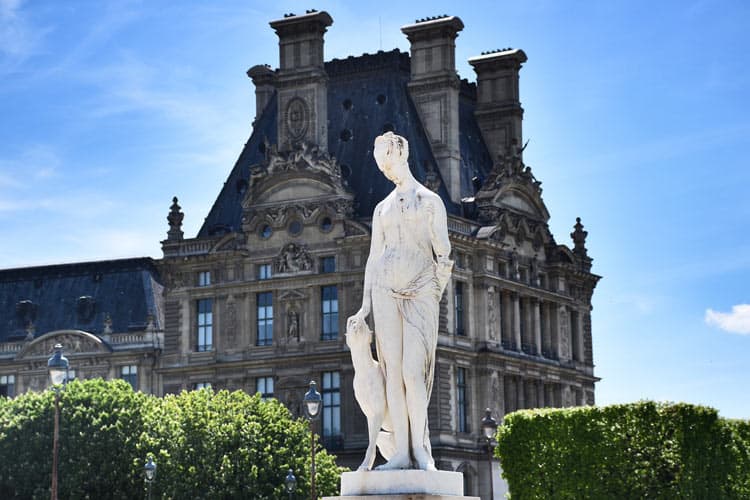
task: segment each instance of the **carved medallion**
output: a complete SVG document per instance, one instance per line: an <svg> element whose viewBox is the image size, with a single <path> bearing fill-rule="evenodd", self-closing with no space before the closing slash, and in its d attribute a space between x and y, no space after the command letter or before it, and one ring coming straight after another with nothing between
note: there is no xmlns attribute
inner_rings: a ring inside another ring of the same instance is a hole
<svg viewBox="0 0 750 500"><path fill-rule="evenodd" d="M298 142L304 138L309 127L310 117L309 109L307 103L302 99L298 97L293 97L287 104L285 115L285 119L289 137L292 142Z"/></svg>

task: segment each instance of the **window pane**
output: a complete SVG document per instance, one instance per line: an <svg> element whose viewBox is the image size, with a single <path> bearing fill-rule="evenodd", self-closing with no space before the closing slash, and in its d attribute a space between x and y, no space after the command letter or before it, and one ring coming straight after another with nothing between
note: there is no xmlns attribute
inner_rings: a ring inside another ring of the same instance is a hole
<svg viewBox="0 0 750 500"><path fill-rule="evenodd" d="M333 340L338 338L338 311L337 286L324 286L321 290L321 294L322 300L321 304L322 322L322 327L321 340Z"/></svg>
<svg viewBox="0 0 750 500"><path fill-rule="evenodd" d="M339 372L324 372L322 376L323 416L323 434L324 438L328 438L340 436L341 432L340 401L340 376Z"/></svg>
<svg viewBox="0 0 750 500"><path fill-rule="evenodd" d="M208 351L212 349L212 299L201 299L197 301L197 312L196 349L198 351Z"/></svg>
<svg viewBox="0 0 750 500"><path fill-rule="evenodd" d="M257 294L257 345L271 345L273 340L273 317L272 292L265 292Z"/></svg>

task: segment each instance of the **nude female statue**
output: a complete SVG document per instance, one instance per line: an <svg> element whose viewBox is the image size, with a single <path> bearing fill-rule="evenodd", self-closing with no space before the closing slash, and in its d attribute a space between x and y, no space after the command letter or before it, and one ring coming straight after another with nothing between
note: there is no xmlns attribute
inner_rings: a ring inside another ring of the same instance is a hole
<svg viewBox="0 0 750 500"><path fill-rule="evenodd" d="M450 248L445 207L440 197L419 183L412 174L408 165L408 142L402 137L389 132L375 139L374 156L380 171L395 184L395 189L377 205L373 213L371 246L365 272L363 302L360 310L349 319L349 325L355 327L373 313L379 365L384 375L387 410L392 430L393 446L380 469L407 469L412 467L424 470L436 470L431 452L427 416L427 410L432 387L438 331L439 301L450 277L453 262L449 259Z"/></svg>

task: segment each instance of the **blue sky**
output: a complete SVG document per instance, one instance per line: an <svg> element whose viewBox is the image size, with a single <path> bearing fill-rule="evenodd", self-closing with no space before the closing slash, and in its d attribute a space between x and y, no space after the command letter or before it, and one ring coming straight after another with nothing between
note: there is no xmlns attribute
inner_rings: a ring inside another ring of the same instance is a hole
<svg viewBox="0 0 750 500"><path fill-rule="evenodd" d="M524 136L531 141L524 158L542 182L556 240L570 245L569 234L578 215L589 232L587 245L597 274L604 276L594 295L594 341L598 404L650 399L684 401L715 406L724 416L750 418L750 368L750 170L747 158L750 135L750 4L743 2L674 1L488 2L404 2L379 12L370 3L321 1L311 4L242 1L78 2L0 0L0 268L161 254L159 242L166 236L166 218L172 195L178 195L185 214L185 234L194 237L248 136L255 112L253 88L244 71L257 63L278 64L277 39L267 22L312 7L330 12L335 22L326 36L326 59L409 46L399 27L422 17L441 14L459 15L466 27L457 40L457 65L462 78L476 78L466 59L487 50L509 46L524 49L529 58L521 73L521 98L525 109Z"/></svg>

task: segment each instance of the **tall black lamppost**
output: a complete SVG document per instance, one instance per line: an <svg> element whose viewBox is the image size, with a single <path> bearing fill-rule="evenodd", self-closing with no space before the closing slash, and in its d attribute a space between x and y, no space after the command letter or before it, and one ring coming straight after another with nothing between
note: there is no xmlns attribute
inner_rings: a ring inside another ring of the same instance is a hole
<svg viewBox="0 0 750 500"><path fill-rule="evenodd" d="M147 484L147 491L148 499L151 500L151 493L152 483L156 476L156 469L157 467L151 456L149 455L146 463L144 466L145 480Z"/></svg>
<svg viewBox="0 0 750 500"><path fill-rule="evenodd" d="M316 389L316 383L312 380L309 385L310 389L305 395L303 400L304 406L304 410L310 426L311 444L311 500L316 500L315 481L316 470L315 469L315 444L313 428L313 421L319 419L320 411L322 404L322 398L320 393Z"/></svg>
<svg viewBox="0 0 750 500"><path fill-rule="evenodd" d="M497 421L491 416L491 411L488 407L485 411L485 416L482 420L481 426L486 440L487 440L488 460L489 481L490 489L490 499L494 500L494 494L492 460L492 440L495 435L497 428Z"/></svg>
<svg viewBox="0 0 750 500"><path fill-rule="evenodd" d="M289 469L287 475L285 479L285 488L289 496L289 500L292 500L292 496L294 491L296 487L296 482L297 484L296 478L293 473L292 469Z"/></svg>
<svg viewBox="0 0 750 500"><path fill-rule="evenodd" d="M54 347L55 351L48 361L48 371L55 395L55 403L52 464L51 500L58 500L58 454L59 426L60 408L59 410L60 393L68 377L69 360L63 354L63 346L57 343Z"/></svg>

